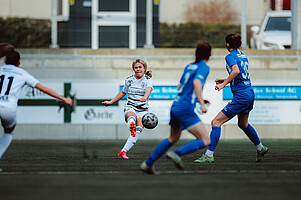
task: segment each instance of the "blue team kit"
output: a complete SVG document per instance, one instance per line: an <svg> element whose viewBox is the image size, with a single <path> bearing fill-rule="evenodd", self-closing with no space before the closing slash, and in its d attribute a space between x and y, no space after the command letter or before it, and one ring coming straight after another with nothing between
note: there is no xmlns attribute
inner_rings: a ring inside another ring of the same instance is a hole
<svg viewBox="0 0 301 200"><path fill-rule="evenodd" d="M198 100L194 92L194 86L193 81L198 78L201 82L203 88L210 70L209 66L203 61L201 61L197 63L192 63L188 64L185 68L180 81L181 86L179 90L179 94L176 97L171 108L170 115L170 122L169 124L173 127L180 127L182 130L191 128L192 127L201 121L199 117L193 111L195 107Z"/></svg>

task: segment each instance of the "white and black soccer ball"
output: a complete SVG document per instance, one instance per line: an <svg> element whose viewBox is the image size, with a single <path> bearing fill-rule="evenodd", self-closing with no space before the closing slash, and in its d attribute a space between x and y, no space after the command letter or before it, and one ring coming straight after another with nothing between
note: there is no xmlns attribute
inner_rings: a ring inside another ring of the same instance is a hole
<svg viewBox="0 0 301 200"><path fill-rule="evenodd" d="M155 128L158 124L158 117L153 113L149 113L145 114L142 118L142 120L143 126L147 129L151 129Z"/></svg>

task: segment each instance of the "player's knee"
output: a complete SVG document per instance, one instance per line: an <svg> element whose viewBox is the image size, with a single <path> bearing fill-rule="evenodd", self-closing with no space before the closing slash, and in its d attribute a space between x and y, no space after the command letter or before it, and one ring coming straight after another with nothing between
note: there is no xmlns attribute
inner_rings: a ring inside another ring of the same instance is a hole
<svg viewBox="0 0 301 200"><path fill-rule="evenodd" d="M211 126L221 126L221 124L219 120L215 119L214 118L211 122Z"/></svg>
<svg viewBox="0 0 301 200"><path fill-rule="evenodd" d="M170 143L174 144L178 141L179 137L171 136L167 139L171 142Z"/></svg>
<svg viewBox="0 0 301 200"><path fill-rule="evenodd" d="M4 128L4 132L7 133L12 133L14 131L16 124L14 125L10 128Z"/></svg>
<svg viewBox="0 0 301 200"><path fill-rule="evenodd" d="M243 129L243 130L247 128L248 124L249 123L238 122L238 124L239 128Z"/></svg>
<svg viewBox="0 0 301 200"><path fill-rule="evenodd" d="M211 142L209 135L208 137L204 138L203 139L204 144L205 146L209 146Z"/></svg>

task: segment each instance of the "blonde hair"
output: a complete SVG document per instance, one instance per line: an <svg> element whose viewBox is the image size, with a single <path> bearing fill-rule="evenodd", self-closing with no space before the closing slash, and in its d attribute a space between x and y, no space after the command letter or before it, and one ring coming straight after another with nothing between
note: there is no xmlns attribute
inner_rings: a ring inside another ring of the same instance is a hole
<svg viewBox="0 0 301 200"><path fill-rule="evenodd" d="M147 64L144 60L140 59L136 59L132 64L132 68L134 71L134 67L136 63L140 63L144 66L145 70L145 74L150 77L152 77L152 71L150 70L147 71Z"/></svg>

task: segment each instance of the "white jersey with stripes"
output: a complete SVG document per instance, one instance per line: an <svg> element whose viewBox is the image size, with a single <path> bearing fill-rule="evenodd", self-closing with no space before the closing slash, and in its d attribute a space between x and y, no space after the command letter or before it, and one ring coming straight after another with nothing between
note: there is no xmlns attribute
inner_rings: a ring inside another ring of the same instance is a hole
<svg viewBox="0 0 301 200"><path fill-rule="evenodd" d="M135 75L132 75L125 80L125 84L123 89L122 92L126 94L128 94L127 101L126 105L133 108L134 109L139 112L145 111L148 110L148 98L146 102L141 102L140 99L144 97L146 87L153 87L153 82L150 76L144 75L142 78L138 79L137 79Z"/></svg>
<svg viewBox="0 0 301 200"><path fill-rule="evenodd" d="M4 66L0 66L0 107L13 108L17 109L17 105L19 97L23 87L26 85L33 87L35 87L35 86L39 81L22 68L14 66L15 65L2 65Z"/></svg>

